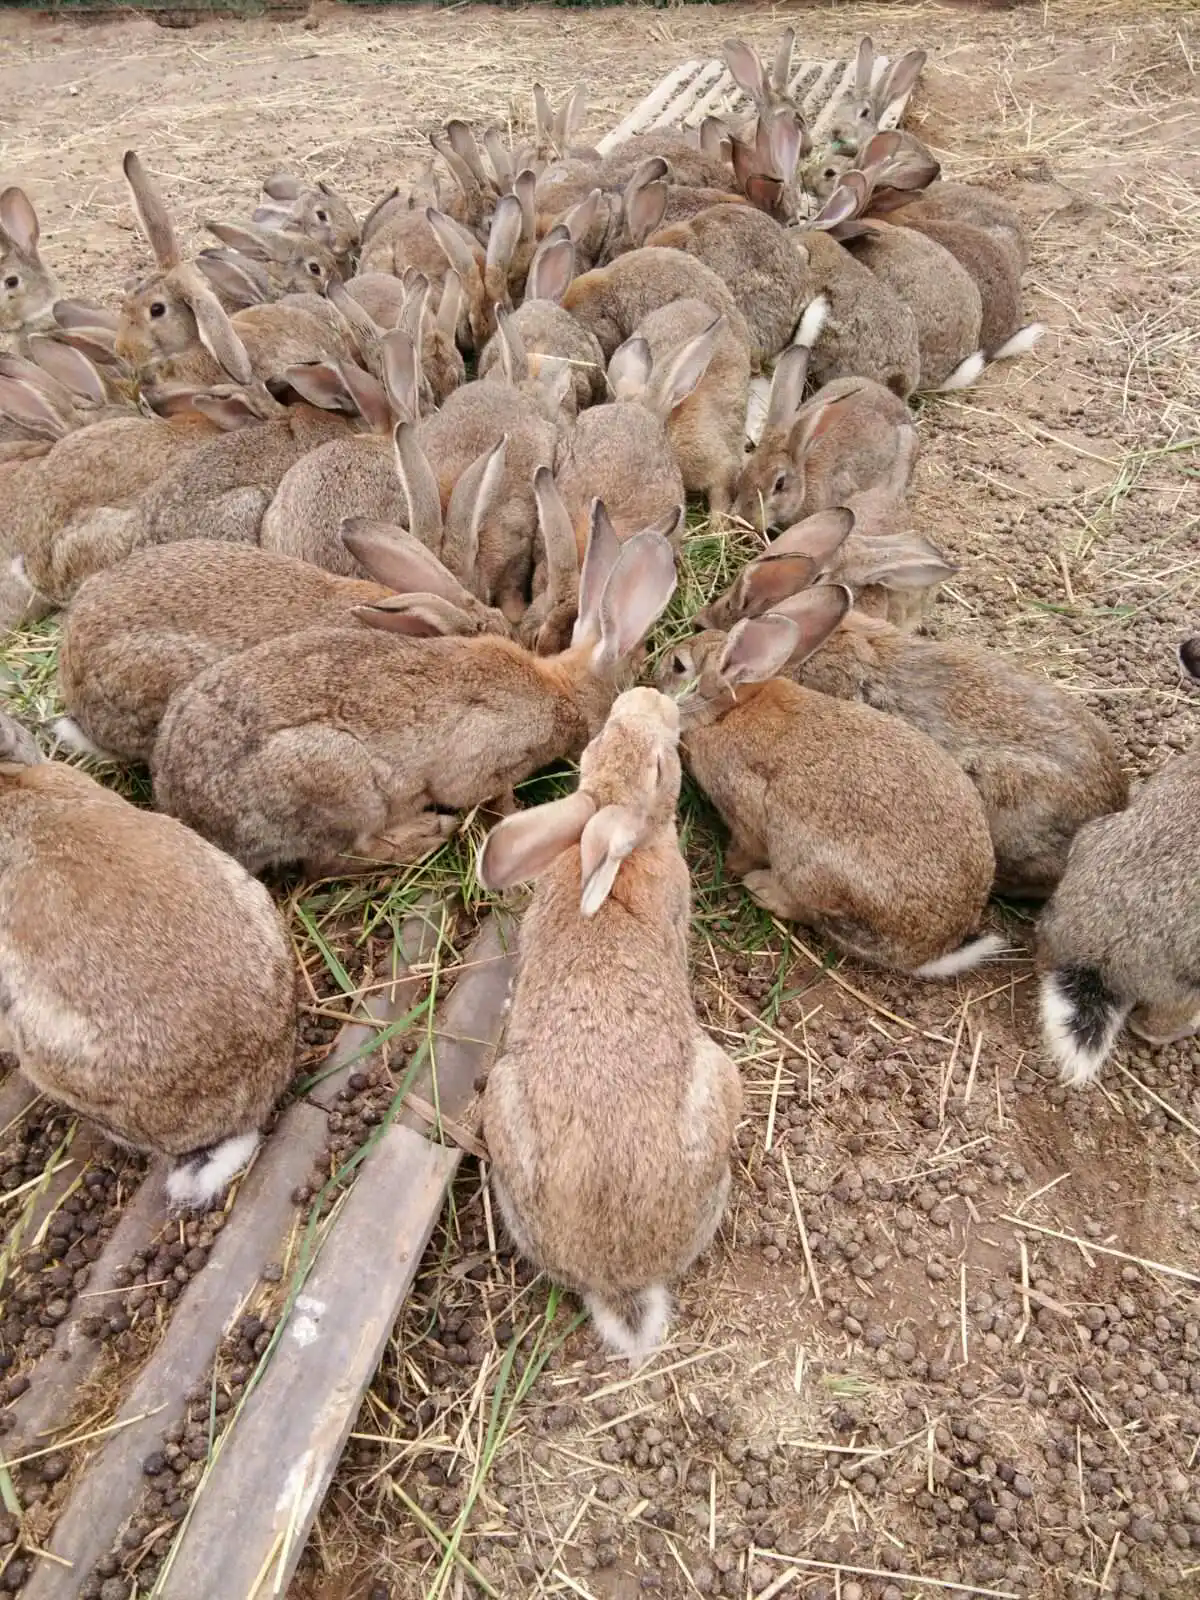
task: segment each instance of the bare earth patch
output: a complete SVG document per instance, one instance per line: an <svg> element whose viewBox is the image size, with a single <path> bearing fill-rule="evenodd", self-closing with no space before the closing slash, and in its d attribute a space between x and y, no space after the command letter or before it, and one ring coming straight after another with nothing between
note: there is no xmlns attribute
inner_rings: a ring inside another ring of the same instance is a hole
<svg viewBox="0 0 1200 1600"><path fill-rule="evenodd" d="M1056 1088L1039 1057L1026 912L996 908L1014 953L957 983L919 985L825 960L803 932L774 926L722 881L709 814L692 803L686 832L696 880L695 983L701 1015L742 1064L748 1095L730 1214L712 1253L683 1286L670 1347L638 1376L603 1362L576 1309L510 1259L470 1161L362 1413L292 1593L299 1600L460 1596L819 1596L900 1600L919 1594L1182 1599L1200 1593L1200 1047L1123 1048L1100 1085L1081 1095ZM137 19L87 27L0 17L0 182L27 186L67 293L106 295L147 266L119 180L121 150L137 146L194 244L204 217L249 212L261 177L288 165L331 179L361 211L423 154L423 130L444 117L524 118L535 79L557 92L586 76L597 130L612 126L668 69L736 32L764 44L795 19L805 55L844 53L864 28L883 50L923 43L931 56L908 117L955 177L991 184L1018 204L1035 237L1026 303L1052 330L1031 358L923 411L913 522L962 563L933 625L1004 649L1073 688L1115 731L1131 774L1148 775L1197 737L1197 697L1178 686L1174 646L1200 619L1198 322L1200 131L1195 15L1178 4L1054 1L1000 12L945 5L561 10L327 11L309 21L210 23L179 33ZM52 1153L64 1130L46 1119L13 1183Z"/></svg>

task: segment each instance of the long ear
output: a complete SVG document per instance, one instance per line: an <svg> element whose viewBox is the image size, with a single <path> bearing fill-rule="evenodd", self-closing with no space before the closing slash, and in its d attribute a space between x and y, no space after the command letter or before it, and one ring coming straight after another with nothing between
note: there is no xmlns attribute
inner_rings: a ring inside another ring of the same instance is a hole
<svg viewBox="0 0 1200 1600"><path fill-rule="evenodd" d="M195 264L212 286L240 307L265 303L269 297L269 288L265 277L258 277L251 262L233 251L204 250L195 257Z"/></svg>
<svg viewBox="0 0 1200 1600"><path fill-rule="evenodd" d="M36 256L40 231L38 219L33 206L22 189L12 185L0 193L0 227L20 252L29 257Z"/></svg>
<svg viewBox="0 0 1200 1600"><path fill-rule="evenodd" d="M667 164L662 158L652 157L641 163L626 185L623 196L625 231L633 244L640 246L649 234L659 227L665 214L669 192L666 180Z"/></svg>
<svg viewBox="0 0 1200 1600"><path fill-rule="evenodd" d="M363 221L361 229L361 238L365 242L382 220L384 213L399 199L400 191L398 185L394 185L372 205Z"/></svg>
<svg viewBox="0 0 1200 1600"><path fill-rule="evenodd" d="M792 56L795 42L795 29L789 26L782 34L776 48L773 63L771 79L773 88L780 95L786 94L789 82Z"/></svg>
<svg viewBox="0 0 1200 1600"><path fill-rule="evenodd" d="M213 392L197 391L192 398L191 409L212 421L224 431L233 432L245 427L256 425L264 420L245 395L236 393L219 394Z"/></svg>
<svg viewBox="0 0 1200 1600"><path fill-rule="evenodd" d="M581 889L580 912L583 917L591 917L599 910L610 893L622 863L633 853L648 831L645 814L623 805L609 805L602 808L587 824L580 839L581 863Z"/></svg>
<svg viewBox="0 0 1200 1600"><path fill-rule="evenodd" d="M534 476L534 490L546 562L545 610L577 600L580 578L577 545L569 514L555 483L551 468L541 465Z"/></svg>
<svg viewBox="0 0 1200 1600"><path fill-rule="evenodd" d="M506 434L492 449L481 454L462 473L451 494L446 514L443 538L443 555L447 566L458 575L469 589L476 574L481 529L490 511L504 476L508 439Z"/></svg>
<svg viewBox="0 0 1200 1600"><path fill-rule="evenodd" d="M863 171L889 162L898 155L903 146L903 136L895 131L876 132L865 145L858 159L858 164Z"/></svg>
<svg viewBox="0 0 1200 1600"><path fill-rule="evenodd" d="M377 603L352 608L353 614L358 621L370 627L414 637L475 636L480 630L478 617L440 596L431 594L404 594Z"/></svg>
<svg viewBox="0 0 1200 1600"><path fill-rule="evenodd" d="M842 585L822 583L786 599L770 614L783 616L796 626L798 633L797 643L789 659L792 666L797 665L817 650L837 628L854 603L851 591Z"/></svg>
<svg viewBox="0 0 1200 1600"><path fill-rule="evenodd" d="M717 665L717 673L731 687L746 683L766 681L779 675L790 660L799 642L799 630L794 622L776 612L761 617L739 621L731 631Z"/></svg>
<svg viewBox="0 0 1200 1600"><path fill-rule="evenodd" d="M199 337L203 346L236 383L251 384L254 374L248 353L229 318L200 273L193 268L177 270L175 279L196 320Z"/></svg>
<svg viewBox="0 0 1200 1600"><path fill-rule="evenodd" d="M124 155L123 168L139 227L150 245L158 265L167 271L178 266L182 258L165 204L157 187L148 176L136 152L129 150Z"/></svg>
<svg viewBox="0 0 1200 1600"><path fill-rule="evenodd" d="M808 225L811 229L828 230L854 218L859 210L862 198L848 180L851 174L847 173Z"/></svg>
<svg viewBox="0 0 1200 1600"><path fill-rule="evenodd" d="M511 152L505 145L499 128L493 125L486 129L483 136L484 144L493 172L499 192L506 193L512 190L514 174Z"/></svg>
<svg viewBox="0 0 1200 1600"><path fill-rule="evenodd" d="M608 370L608 380L611 391L617 400L628 400L639 399L645 394L652 374L653 364L649 345L643 337L635 335L619 346L610 359Z"/></svg>
<svg viewBox="0 0 1200 1600"><path fill-rule="evenodd" d="M900 535L874 541L867 547L862 562L856 561L846 575L859 585L878 584L893 591L918 591L934 587L952 577L958 568L931 542L915 535Z"/></svg>
<svg viewBox="0 0 1200 1600"><path fill-rule="evenodd" d="M605 588L621 554L621 545L602 501L596 498L591 505L589 533L580 575L578 616L572 638L572 645L598 640L600 636L600 605Z"/></svg>
<svg viewBox="0 0 1200 1600"><path fill-rule="evenodd" d="M81 395L76 388L63 382L46 366L33 359L28 359L9 353L0 353L0 376L34 389L67 418L71 417L78 399L91 397ZM30 355L36 357L38 344L43 342L42 336L31 336L29 340ZM69 353L81 360L85 359L73 351Z"/></svg>
<svg viewBox="0 0 1200 1600"><path fill-rule="evenodd" d="M113 334L106 328L87 329L75 328L61 331L60 338L63 343L79 351L98 365L123 367L123 363L116 357Z"/></svg>
<svg viewBox="0 0 1200 1600"><path fill-rule="evenodd" d="M728 127L720 118L714 115L708 115L702 121L699 129L700 147L703 153L717 159L729 162L732 158L732 142Z"/></svg>
<svg viewBox="0 0 1200 1600"><path fill-rule="evenodd" d="M484 279L486 293L492 302L504 305L510 304L508 275L523 230L523 216L520 202L516 195L509 194L501 197L496 206L487 244Z"/></svg>
<svg viewBox="0 0 1200 1600"><path fill-rule="evenodd" d="M466 289L483 284L477 260L465 233L448 216L434 208L427 207L425 214L439 246Z"/></svg>
<svg viewBox="0 0 1200 1600"><path fill-rule="evenodd" d="M556 303L560 302L574 276L575 266L575 246L565 229L563 234L553 238L548 234L538 249L531 264L524 297L528 300L544 300Z"/></svg>
<svg viewBox="0 0 1200 1600"><path fill-rule="evenodd" d="M392 433L396 468L409 505L409 531L431 550L440 554L443 542L443 526L438 481L420 443L416 423L409 421L399 422Z"/></svg>
<svg viewBox="0 0 1200 1600"><path fill-rule="evenodd" d="M41 438L58 439L71 431L71 422L56 410L44 394L27 384L0 376L0 414Z"/></svg>
<svg viewBox="0 0 1200 1600"><path fill-rule="evenodd" d="M837 396L821 398L820 393L804 405L795 417L790 447L794 456L802 458L839 419L839 407L862 391L855 388Z"/></svg>
<svg viewBox="0 0 1200 1600"><path fill-rule="evenodd" d="M380 342L384 389L395 416L405 421L416 422L420 416L420 379L414 343L408 333L402 329L390 331Z"/></svg>
<svg viewBox="0 0 1200 1600"><path fill-rule="evenodd" d="M321 362L289 367L281 374L285 382L308 403L321 409L357 414L357 405L340 372L332 363Z"/></svg>
<svg viewBox="0 0 1200 1600"><path fill-rule="evenodd" d="M301 182L293 175L281 172L270 176L262 183L262 193L270 199L278 202L293 203L301 197L302 189Z"/></svg>
<svg viewBox="0 0 1200 1600"><path fill-rule="evenodd" d="M779 356L772 379L763 434L790 429L803 402L803 395L810 355L809 347L802 345L791 345Z"/></svg>
<svg viewBox="0 0 1200 1600"><path fill-rule="evenodd" d="M704 377L724 328L724 316L719 314L708 328L682 346L670 359L662 370L654 373L651 391L656 412L664 420L692 394Z"/></svg>
<svg viewBox="0 0 1200 1600"><path fill-rule="evenodd" d="M344 546L375 580L399 594L419 593L438 596L466 610L475 604L469 592L432 552L413 534L395 525L363 517L349 517L341 523L340 536Z"/></svg>
<svg viewBox="0 0 1200 1600"><path fill-rule="evenodd" d="M801 555L812 561L819 570L825 568L842 547L854 526L854 514L848 507L834 507L817 512L790 527L772 541L767 554L776 557Z"/></svg>
<svg viewBox="0 0 1200 1600"><path fill-rule="evenodd" d="M571 240L577 245L586 237L593 226L602 196L602 190L597 187L590 191L587 196L563 213L557 224L565 227Z"/></svg>
<svg viewBox="0 0 1200 1600"><path fill-rule="evenodd" d="M450 268L445 275L435 324L451 342L455 341L463 304L463 283L457 272Z"/></svg>
<svg viewBox="0 0 1200 1600"><path fill-rule="evenodd" d="M506 381L515 386L525 381L529 374L528 358L524 342L511 315L498 309L497 314L497 330L500 341L500 366L502 374Z"/></svg>
<svg viewBox="0 0 1200 1600"><path fill-rule="evenodd" d="M520 202L522 217L521 243L531 247L536 237L536 205L535 201L537 176L532 169L524 168L517 175L513 181L512 192Z"/></svg>
<svg viewBox="0 0 1200 1600"><path fill-rule="evenodd" d="M563 105L561 131L568 145L576 139L586 120L587 110L587 86L581 83L571 90Z"/></svg>
<svg viewBox="0 0 1200 1600"><path fill-rule="evenodd" d="M372 375L348 360L337 364L346 388L353 400L356 408L372 433L386 436L393 424L391 406L385 389Z"/></svg>
<svg viewBox="0 0 1200 1600"><path fill-rule="evenodd" d="M62 329L103 329L116 333L120 324L119 314L106 308L71 300L57 300L51 309L56 323Z"/></svg>
<svg viewBox="0 0 1200 1600"><path fill-rule="evenodd" d="M546 871L563 852L579 842L585 828L596 812L595 802L584 792L578 790L571 795L509 816L491 830L480 849L476 866L476 878L485 889L499 891L536 877Z"/></svg>
<svg viewBox="0 0 1200 1600"><path fill-rule="evenodd" d="M915 87L927 58L925 50L916 49L907 52L888 68L876 92L875 107L877 118L883 116L890 106L907 94Z"/></svg>
<svg viewBox="0 0 1200 1600"><path fill-rule="evenodd" d="M768 97L761 63L756 53L741 40L735 38L723 41L722 53L734 82L758 105L764 104Z"/></svg>
<svg viewBox="0 0 1200 1600"><path fill-rule="evenodd" d="M625 541L602 594L599 607L600 641L593 658L595 664L614 665L632 652L642 640L669 603L677 584L675 557L670 544L657 533L645 530Z"/></svg>
<svg viewBox="0 0 1200 1600"><path fill-rule="evenodd" d="M288 242L281 239L278 230L210 221L205 221L205 228L223 243L252 259L263 261L278 259L288 252Z"/></svg>
<svg viewBox="0 0 1200 1600"><path fill-rule="evenodd" d="M873 42L870 36L864 36L860 41L856 55L855 76L855 99L866 101L869 97L875 58Z"/></svg>
<svg viewBox="0 0 1200 1600"><path fill-rule="evenodd" d="M735 587L735 614L740 617L755 617L778 609L782 602L809 587L818 575L819 567L809 556L787 553L775 555L769 553L745 567Z"/></svg>
<svg viewBox="0 0 1200 1600"><path fill-rule="evenodd" d="M488 178L473 134L470 128L463 120L455 118L446 123L446 130L451 146L462 161L466 163L474 179L481 189L489 188Z"/></svg>
<svg viewBox="0 0 1200 1600"><path fill-rule="evenodd" d="M773 173L786 185L793 181L799 160L804 150L805 130L796 113L785 107L778 110L770 120L769 133L769 146Z"/></svg>

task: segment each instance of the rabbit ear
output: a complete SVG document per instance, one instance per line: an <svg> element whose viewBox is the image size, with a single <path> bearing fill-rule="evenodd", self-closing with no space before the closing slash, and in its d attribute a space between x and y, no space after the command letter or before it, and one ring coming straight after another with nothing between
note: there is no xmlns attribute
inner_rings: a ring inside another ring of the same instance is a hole
<svg viewBox="0 0 1200 1600"><path fill-rule="evenodd" d="M732 150L729 130L719 117L708 115L702 121L699 128L700 148L703 153L718 159L731 160Z"/></svg>
<svg viewBox="0 0 1200 1600"><path fill-rule="evenodd" d="M60 339L63 344L77 350L98 365L117 366L121 365L115 354L112 334L106 329L73 329L61 331Z"/></svg>
<svg viewBox="0 0 1200 1600"><path fill-rule="evenodd" d="M874 583L893 591L917 591L931 588L953 576L957 569L935 545L917 535L898 535L872 541L865 551L861 562L856 561L846 573L859 587Z"/></svg>
<svg viewBox="0 0 1200 1600"><path fill-rule="evenodd" d="M869 98L875 59L873 42L870 36L864 36L860 41L857 51L855 69L855 99L864 100Z"/></svg>
<svg viewBox="0 0 1200 1600"><path fill-rule="evenodd" d="M5 712L0 712L0 772L11 775L29 766L40 763L43 759L31 733Z"/></svg>
<svg viewBox="0 0 1200 1600"><path fill-rule="evenodd" d="M420 444L415 421L399 422L393 432L394 457L397 471L408 502L408 527L412 535L431 550L440 553L443 542L443 523L438 480Z"/></svg>
<svg viewBox="0 0 1200 1600"><path fill-rule="evenodd" d="M856 216L860 208L863 197L850 181L852 174L847 172L808 226L814 229L829 229Z"/></svg>
<svg viewBox="0 0 1200 1600"><path fill-rule="evenodd" d="M294 175L281 172L270 176L263 182L262 193L270 199L281 202L292 203L301 198L302 188L300 182Z"/></svg>
<svg viewBox="0 0 1200 1600"><path fill-rule="evenodd" d="M534 475L534 491L546 563L545 611L577 599L580 579L577 545L570 516L559 492L550 467L542 465Z"/></svg>
<svg viewBox="0 0 1200 1600"><path fill-rule="evenodd" d="M473 636L480 631L477 618L442 597L431 594L405 594L370 605L354 607L351 612L359 622L371 627L415 637Z"/></svg>
<svg viewBox="0 0 1200 1600"><path fill-rule="evenodd" d="M585 792L578 790L564 798L519 812L504 819L491 830L481 846L476 865L476 877L485 890L500 891L541 875L568 849L578 843L587 825L596 813L595 801Z"/></svg>
<svg viewBox="0 0 1200 1600"><path fill-rule="evenodd" d="M654 531L644 530L624 542L601 595L598 609L599 641L593 655L593 666L613 666L625 657L639 644L670 601L677 584L674 552L667 540Z"/></svg>
<svg viewBox="0 0 1200 1600"><path fill-rule="evenodd" d="M210 221L206 221L205 228L222 242L250 258L262 261L280 259L288 254L289 244L278 231Z"/></svg>
<svg viewBox="0 0 1200 1600"><path fill-rule="evenodd" d="M568 144L574 140L586 121L587 107L587 85L579 84L568 94L563 109L561 130L565 140Z"/></svg>
<svg viewBox="0 0 1200 1600"><path fill-rule="evenodd" d="M105 329L115 334L119 326L119 314L105 308L70 300L57 300L51 309L56 323L62 329Z"/></svg>
<svg viewBox="0 0 1200 1600"><path fill-rule="evenodd" d="M176 278L181 294L193 313L201 344L234 381L241 384L252 383L254 376L249 356L232 323L200 272L189 268L177 271Z"/></svg>
<svg viewBox="0 0 1200 1600"><path fill-rule="evenodd" d="M0 194L0 231L9 238L18 251L29 257L36 255L40 231L38 219L33 206L22 189L11 185Z"/></svg>
<svg viewBox="0 0 1200 1600"><path fill-rule="evenodd" d="M730 73L734 81L756 104L765 102L767 95L762 66L758 56L741 39L727 39L722 46L722 52Z"/></svg>
<svg viewBox="0 0 1200 1600"><path fill-rule="evenodd" d="M907 52L887 69L875 94L875 107L877 118L882 117L892 104L911 92L918 80L927 58L926 51L915 49Z"/></svg>
<svg viewBox="0 0 1200 1600"><path fill-rule="evenodd" d="M435 324L451 341L455 341L463 302L463 288L462 281L457 272L451 269L445 275Z"/></svg>
<svg viewBox="0 0 1200 1600"><path fill-rule="evenodd" d="M719 314L707 329L683 345L670 359L662 370L654 372L651 388L655 411L664 420L691 395L705 376L724 328L724 316Z"/></svg>
<svg viewBox="0 0 1200 1600"><path fill-rule="evenodd" d="M823 583L794 594L772 609L771 615L783 616L796 626L798 634L797 642L789 659L790 665L797 665L814 653L833 633L850 610L853 602L852 592L843 585Z"/></svg>
<svg viewBox="0 0 1200 1600"><path fill-rule="evenodd" d="M123 168L139 227L150 245L159 266L167 271L178 266L182 258L167 210L157 186L152 182L134 151L130 150L124 154Z"/></svg>
<svg viewBox="0 0 1200 1600"><path fill-rule="evenodd" d="M819 569L826 567L842 547L853 528L855 520L853 512L848 507L833 507L814 513L783 532L768 546L768 555L773 557L792 556L805 556Z"/></svg>
<svg viewBox="0 0 1200 1600"><path fill-rule="evenodd" d="M790 75L791 63L795 40L795 28L789 27L782 34L776 48L772 70L772 84L777 93L782 95L787 92Z"/></svg>
<svg viewBox="0 0 1200 1600"><path fill-rule="evenodd" d="M510 192L513 186L514 172L511 151L505 146L500 129L493 125L488 127L484 133L484 144L495 179L498 192L503 193Z"/></svg>
<svg viewBox="0 0 1200 1600"><path fill-rule="evenodd" d="M500 340L500 364L502 373L506 381L515 386L526 380L529 375L528 356L519 331L510 314L497 311L497 330Z"/></svg>
<svg viewBox="0 0 1200 1600"><path fill-rule="evenodd" d="M651 157L641 163L630 178L623 193L625 229L631 241L638 246L662 223L668 201L667 163L660 157Z"/></svg>
<svg viewBox="0 0 1200 1600"><path fill-rule="evenodd" d="M260 423L264 420L246 395L237 393L226 394L198 391L192 396L191 409L207 418L224 431L231 432Z"/></svg>
<svg viewBox="0 0 1200 1600"><path fill-rule="evenodd" d="M570 237L565 233L554 239L549 235L543 240L531 264L526 287L526 299L560 302L574 276L575 264L575 247Z"/></svg>
<svg viewBox="0 0 1200 1600"><path fill-rule="evenodd" d="M357 406L338 368L327 362L291 366L282 375L287 384L308 403L325 410L356 413Z"/></svg>
<svg viewBox="0 0 1200 1600"><path fill-rule="evenodd" d="M0 414L41 438L58 439L71 431L71 421L56 410L45 394L25 383L0 376Z"/></svg>
<svg viewBox="0 0 1200 1600"><path fill-rule="evenodd" d="M787 108L782 108L772 117L769 127L769 147L773 173L786 185L793 181L797 165L804 150L805 129L795 113Z"/></svg>
<svg viewBox="0 0 1200 1600"><path fill-rule="evenodd" d="M474 607L473 597L435 555L412 533L395 525L363 517L350 517L341 522L340 537L344 546L375 580L400 594L435 595L466 611Z"/></svg>
<svg viewBox="0 0 1200 1600"><path fill-rule="evenodd" d="M803 406L795 419L794 430L791 442L792 454L798 458L807 453L838 419L838 407L861 392L858 388L837 396L824 398L819 394Z"/></svg>
<svg viewBox="0 0 1200 1600"><path fill-rule="evenodd" d="M371 206L362 224L361 235L364 241L368 238L374 229L382 219L382 215L399 197L400 191L398 186L394 185Z"/></svg>
<svg viewBox="0 0 1200 1600"><path fill-rule="evenodd" d="M488 180L473 133L465 122L456 118L449 121L446 125L446 131L451 147L469 169L476 183L483 189L488 188Z"/></svg>
<svg viewBox="0 0 1200 1600"><path fill-rule="evenodd" d="M621 866L647 835L649 828L645 814L624 805L607 805L596 813L587 824L580 839L581 863L581 887L580 914L590 918L599 910L610 893Z"/></svg>
<svg viewBox="0 0 1200 1600"><path fill-rule="evenodd" d="M608 370L608 380L611 391L617 400L633 400L643 396L649 383L653 368L653 359L646 339L636 334L619 346L610 359Z"/></svg>
<svg viewBox="0 0 1200 1600"><path fill-rule="evenodd" d="M791 345L779 356L772 379L764 428L764 434L790 428L803 403L803 395L810 355L810 349L804 345Z"/></svg>
<svg viewBox="0 0 1200 1600"><path fill-rule="evenodd" d="M603 502L597 498L592 501L588 538L580 575L578 616L572 639L573 646L599 637L599 609L605 586L621 554L621 546Z"/></svg>
<svg viewBox="0 0 1200 1600"><path fill-rule="evenodd" d="M98 405L106 404L108 396L99 373L93 363L81 352L57 339L43 335L30 335L28 341L30 355L37 366L77 396Z"/></svg>
<svg viewBox="0 0 1200 1600"><path fill-rule="evenodd" d="M482 286L482 280L475 254L467 235L445 213L428 206L425 215L439 245L452 268L457 272L465 287Z"/></svg>
<svg viewBox="0 0 1200 1600"><path fill-rule="evenodd" d="M864 171L891 161L898 155L903 147L903 136L894 131L875 133L867 142L858 158L858 165Z"/></svg>
<svg viewBox="0 0 1200 1600"><path fill-rule="evenodd" d="M768 554L749 564L735 585L735 614L740 617L755 617L778 609L783 601L809 587L818 575L819 567L810 557L798 554Z"/></svg>
<svg viewBox="0 0 1200 1600"><path fill-rule="evenodd" d="M539 134L553 140L554 132L554 114L551 104L544 88L541 84L534 84L533 91L535 110L535 121Z"/></svg>
<svg viewBox="0 0 1200 1600"><path fill-rule="evenodd" d="M414 422L420 417L419 391L420 376L414 342L405 330L397 329L386 334L380 342L384 389L395 417Z"/></svg>
<svg viewBox="0 0 1200 1600"><path fill-rule="evenodd" d="M452 491L447 509L443 537L443 555L448 568L457 574L468 588L476 574L481 529L490 511L504 476L508 439L506 434L491 450L484 452L465 469Z"/></svg>
<svg viewBox="0 0 1200 1600"><path fill-rule="evenodd" d="M265 303L269 297L269 288L265 279L257 277L250 262L233 251L206 251L199 252L195 264L212 286L240 307Z"/></svg>
<svg viewBox="0 0 1200 1600"><path fill-rule="evenodd" d="M732 629L717 664L717 673L731 689L740 684L766 681L779 675L790 659L799 642L799 630L795 623L775 612L761 617L739 621Z"/></svg>
<svg viewBox="0 0 1200 1600"><path fill-rule="evenodd" d="M536 208L535 199L537 176L530 168L523 168L513 180L512 191L520 203L522 216L522 226L521 241L527 245L532 244L536 235Z"/></svg>
<svg viewBox="0 0 1200 1600"><path fill-rule="evenodd" d="M501 196L497 204L489 233L485 260L484 283L487 296L494 303L507 306L510 302L508 275L522 234L524 222L521 204L515 193Z"/></svg>
<svg viewBox="0 0 1200 1600"><path fill-rule="evenodd" d="M391 405L383 386L371 375L350 361L337 363L345 387L350 395L359 414L363 417L372 433L386 435L393 423Z"/></svg>
<svg viewBox="0 0 1200 1600"><path fill-rule="evenodd" d="M597 187L590 191L588 195L565 212L559 220L559 225L565 226L572 241L577 245L585 238L594 224L602 195L601 189Z"/></svg>

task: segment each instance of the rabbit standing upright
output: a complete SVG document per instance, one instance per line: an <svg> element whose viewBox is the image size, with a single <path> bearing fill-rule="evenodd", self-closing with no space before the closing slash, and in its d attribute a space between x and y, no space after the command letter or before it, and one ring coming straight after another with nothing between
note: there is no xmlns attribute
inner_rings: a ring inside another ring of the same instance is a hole
<svg viewBox="0 0 1200 1600"><path fill-rule="evenodd" d="M54 276L39 253L40 225L35 209L22 189L11 185L0 193L0 348L4 347L8 337L24 334L49 321L58 290Z"/></svg>
<svg viewBox="0 0 1200 1600"><path fill-rule="evenodd" d="M491 831L480 852L478 876L488 888L505 888L531 877L541 879L520 930L521 965L502 1053L488 1075L482 1114L500 1210L521 1253L583 1297L606 1344L635 1363L651 1353L665 1334L670 1308L668 1287L709 1245L723 1215L730 1182L730 1151L743 1097L735 1063L699 1028L690 991L688 964L690 882L674 826L680 779L677 708L651 688L623 693L581 757L577 792L507 818Z"/></svg>
<svg viewBox="0 0 1200 1600"><path fill-rule="evenodd" d="M12 1049L37 1089L99 1123L114 1140L168 1157L167 1194L180 1208L202 1208L213 1202L256 1151L264 1123L291 1076L295 1027L292 961L287 933L267 891L235 863L179 823L130 804L73 767L41 760L30 734L0 713L0 1048Z"/></svg>

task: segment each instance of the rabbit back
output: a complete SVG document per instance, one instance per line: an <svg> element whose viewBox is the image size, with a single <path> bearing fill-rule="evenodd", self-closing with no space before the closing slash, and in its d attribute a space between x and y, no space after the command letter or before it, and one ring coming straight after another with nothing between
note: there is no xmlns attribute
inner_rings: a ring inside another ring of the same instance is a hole
<svg viewBox="0 0 1200 1600"><path fill-rule="evenodd" d="M1030 244L1028 231L1015 207L988 189L976 185L939 181L922 191L920 199L897 215L895 220L907 223L911 214L918 211L929 217L940 216L952 221L964 221L983 228L1003 238L1013 248L1021 272L1029 264Z"/></svg>
<svg viewBox="0 0 1200 1600"><path fill-rule="evenodd" d="M597 497L603 502L619 538L626 538L659 521L684 502L684 484L666 427L650 410L635 402L613 402L583 411L560 454L556 482L572 523L581 562L587 541L592 503Z"/></svg>
<svg viewBox="0 0 1200 1600"><path fill-rule="evenodd" d="M819 387L841 376L862 376L874 379L904 400L915 390L922 377L917 327L912 311L903 300L836 241L820 230L804 231L803 243L812 273L812 292L827 294L831 310L810 361L811 379Z"/></svg>
<svg viewBox="0 0 1200 1600"><path fill-rule="evenodd" d="M310 562L331 573L362 578L367 576L342 543L340 531L344 518L358 515L407 526L408 502L395 469L390 438L373 435L338 437L304 454L284 474L261 520L260 540L263 549Z"/></svg>
<svg viewBox="0 0 1200 1600"><path fill-rule="evenodd" d="M900 220L900 226L922 234L945 249L971 277L980 294L982 307L980 337L981 348L989 352L999 349L1021 325L1021 270L1019 250L1010 236L961 221L952 222L936 216L924 216L920 206L906 208Z"/></svg>
<svg viewBox="0 0 1200 1600"><path fill-rule="evenodd" d="M610 264L574 278L563 297L562 305L596 336L607 360L649 313L680 299L698 299L711 308L713 315L723 314L732 333L750 348L750 333L741 311L724 281L708 265L685 252L673 249L643 247L617 258Z"/></svg>
<svg viewBox="0 0 1200 1600"><path fill-rule="evenodd" d="M530 359L531 372L535 367L538 357L552 357L571 364L573 392L576 412L601 402L606 394L604 353L595 337L568 312L550 300L527 300L512 313L509 323L519 337ZM478 376L484 377L501 363L501 335L497 334L489 342L479 359Z"/></svg>
<svg viewBox="0 0 1200 1600"><path fill-rule="evenodd" d="M854 242L853 254L912 311L917 330L921 386L927 389L940 387L965 358L981 347L982 303L979 289L967 271L951 253L926 234L871 219L873 235Z"/></svg>

